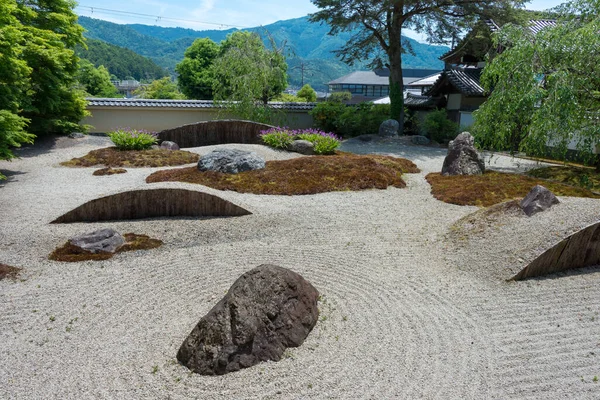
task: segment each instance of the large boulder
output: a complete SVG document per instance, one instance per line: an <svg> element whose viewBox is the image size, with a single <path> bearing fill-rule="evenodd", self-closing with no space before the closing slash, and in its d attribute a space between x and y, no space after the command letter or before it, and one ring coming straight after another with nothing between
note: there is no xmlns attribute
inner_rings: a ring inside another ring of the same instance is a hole
<svg viewBox="0 0 600 400"><path fill-rule="evenodd" d="M295 140L287 146L287 150L290 151L295 152L306 155L313 155L315 154L314 149L314 145L312 142L305 140Z"/></svg>
<svg viewBox="0 0 600 400"><path fill-rule="evenodd" d="M101 229L93 232L80 235L69 239L70 244L92 253L105 252L113 253L121 246L125 243L124 237L119 233L112 229L106 228L108 229Z"/></svg>
<svg viewBox="0 0 600 400"><path fill-rule="evenodd" d="M180 148L178 144L172 141L163 141L160 145L160 149L175 151L180 149Z"/></svg>
<svg viewBox="0 0 600 400"><path fill-rule="evenodd" d="M382 122L379 128L379 136L386 137L391 137L398 136L398 134L400 127L400 126L397 120L389 119Z"/></svg>
<svg viewBox="0 0 600 400"><path fill-rule="evenodd" d="M194 372L206 375L223 374L252 366L262 361L279 361L285 349L301 345L316 323L319 315L317 304L319 293L310 283L297 273L279 266L264 264L244 274L236 280L225 296L202 318L182 344L177 354L177 359Z"/></svg>
<svg viewBox="0 0 600 400"><path fill-rule="evenodd" d="M476 175L483 174L485 170L484 162L474 145L474 137L468 132L463 132L457 136L454 140L449 143L447 156L444 160L442 170L442 175Z"/></svg>
<svg viewBox="0 0 600 400"><path fill-rule="evenodd" d="M523 210L527 215L527 216L531 216L539 212L549 209L552 205L560 203L559 202L558 198L549 190L543 186L537 184L526 196L520 203L520 205Z"/></svg>
<svg viewBox="0 0 600 400"><path fill-rule="evenodd" d="M244 151L235 149L218 149L201 157L198 163L198 169L201 171L206 171L210 170L219 172L235 174L241 172L265 168L265 160L255 152Z"/></svg>

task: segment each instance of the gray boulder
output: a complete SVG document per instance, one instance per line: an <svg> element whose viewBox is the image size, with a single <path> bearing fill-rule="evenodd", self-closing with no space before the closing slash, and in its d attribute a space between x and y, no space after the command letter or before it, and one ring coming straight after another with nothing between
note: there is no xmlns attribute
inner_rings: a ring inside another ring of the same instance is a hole
<svg viewBox="0 0 600 400"><path fill-rule="evenodd" d="M160 148L162 149L171 150L179 150L180 148L178 144L174 142L170 141L164 141L160 144Z"/></svg>
<svg viewBox="0 0 600 400"><path fill-rule="evenodd" d="M442 175L476 175L485 173L485 166L482 158L474 145L474 137L468 132L463 132L456 137L456 139L450 142L448 148L448 152L443 164L442 171Z"/></svg>
<svg viewBox="0 0 600 400"><path fill-rule="evenodd" d="M413 144L422 145L426 145L430 144L431 141L426 137L421 135L415 135L411 137L411 141Z"/></svg>
<svg viewBox="0 0 600 400"><path fill-rule="evenodd" d="M315 154L314 149L314 145L312 142L305 140L294 140L291 144L287 146L287 150L290 151L295 152L306 155L313 155Z"/></svg>
<svg viewBox="0 0 600 400"><path fill-rule="evenodd" d="M379 136L385 137L389 137L398 136L398 134L400 127L398 121L391 119L389 119L382 122L379 128Z"/></svg>
<svg viewBox="0 0 600 400"><path fill-rule="evenodd" d="M526 214L527 216L531 216L539 212L549 209L552 205L557 204L560 202L556 196L549 190L543 186L537 184L526 196L520 203L520 206Z"/></svg>
<svg viewBox="0 0 600 400"><path fill-rule="evenodd" d="M214 171L235 174L241 172L265 168L265 160L256 153L234 149L218 149L201 157L198 163L198 169L201 171Z"/></svg>
<svg viewBox="0 0 600 400"><path fill-rule="evenodd" d="M73 139L77 139L84 138L85 136L85 134L78 132L74 132L70 134L69 133L68 137Z"/></svg>
<svg viewBox="0 0 600 400"><path fill-rule="evenodd" d="M92 253L105 252L113 253L121 246L125 243L124 237L113 229L102 229L93 232L80 235L69 239L70 244Z"/></svg>
<svg viewBox="0 0 600 400"><path fill-rule="evenodd" d="M286 348L300 346L317 322L319 313L317 305L318 291L299 274L279 266L264 264L244 274L236 280L227 293L199 322L185 340L177 353L177 359L192 371L205 375L220 375L252 366L262 361L279 361Z"/></svg>

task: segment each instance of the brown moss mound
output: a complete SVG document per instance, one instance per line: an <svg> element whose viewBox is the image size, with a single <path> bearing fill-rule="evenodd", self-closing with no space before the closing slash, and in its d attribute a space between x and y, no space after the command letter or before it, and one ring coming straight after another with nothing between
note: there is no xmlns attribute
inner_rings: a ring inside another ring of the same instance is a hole
<svg viewBox="0 0 600 400"><path fill-rule="evenodd" d="M127 170L120 168L113 168L107 167L109 168L104 168L94 171L93 174L95 176L102 176L118 174L122 174L127 172Z"/></svg>
<svg viewBox="0 0 600 400"><path fill-rule="evenodd" d="M7 278L16 279L21 270L20 268L15 267L0 263L0 280L6 279Z"/></svg>
<svg viewBox="0 0 600 400"><path fill-rule="evenodd" d="M536 185L543 185L558 196L564 196L600 198L600 196L586 189L574 187L517 174L489 171L482 175L443 176L439 173L430 173L426 177L432 188L431 193L437 199L452 204L481 206L486 207L517 198L523 198Z"/></svg>
<svg viewBox="0 0 600 400"><path fill-rule="evenodd" d="M535 169L528 172L528 175L537 178L545 179L571 185L581 187L595 191L600 193L600 172L599 172L592 168L581 167L577 166L553 166L543 168Z"/></svg>
<svg viewBox="0 0 600 400"><path fill-rule="evenodd" d="M146 178L147 183L170 181L179 181L204 185L221 190L229 190L244 193L279 195L301 195L337 191L352 191L368 189L384 189L390 186L401 188L407 186L400 176L404 173L415 173L420 171L415 164L408 160L387 156L363 156L342 154L344 155L303 157L282 161L267 161L265 169L244 172L237 174L227 174L211 171L201 172L195 167L159 171Z"/></svg>
<svg viewBox="0 0 600 400"><path fill-rule="evenodd" d="M110 259L115 254L106 252L92 253L73 245L67 241L64 245L54 250L49 256L50 260L66 262L77 262L91 260L97 261ZM131 233L127 233L123 235L126 241L122 246L117 249L116 253L138 250L146 250L156 248L162 245L164 243L157 239L153 239L146 235Z"/></svg>
<svg viewBox="0 0 600 400"><path fill-rule="evenodd" d="M115 147L110 147L91 151L85 156L61 163L61 165L69 167L89 167L101 165L108 167L157 167L182 165L197 162L199 158L198 154L180 150L175 151L163 149L137 150L119 150Z"/></svg>

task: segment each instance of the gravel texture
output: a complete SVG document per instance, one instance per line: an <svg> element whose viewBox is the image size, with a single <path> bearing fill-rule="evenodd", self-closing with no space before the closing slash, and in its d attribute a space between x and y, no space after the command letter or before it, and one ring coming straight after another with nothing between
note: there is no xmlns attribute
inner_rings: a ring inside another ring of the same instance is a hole
<svg viewBox="0 0 600 400"><path fill-rule="evenodd" d="M345 142L341 150L397 155L414 160L423 173L406 175L407 188L329 193L306 196L273 196L240 194L180 183L159 183L151 186L193 188L220 196L251 211L253 215L231 218L195 219L164 219L86 224L48 225L49 221L87 201L124 190L149 186L143 180L157 168L128 169L128 174L92 177L93 168L65 168L58 163L108 145L106 138L88 137L81 139L49 139L18 152L22 158L11 162L0 161L0 170L10 179L0 186L0 262L23 268L20 281L0 280L0 399L94 398L155 399L306 399L347 398L506 399L597 399L600 387L593 379L600 374L600 270L592 268L521 282L504 281L549 245L600 218L599 200L560 198L562 203L529 219L508 213L476 225L463 218L479 209L446 204L433 199L424 175L441 170L445 149L410 145L406 138ZM321 292L321 318L302 347L288 350L283 361L264 363L226 376L210 377L192 374L175 360L176 351L199 319L209 311L239 275L263 263L277 264L300 273ZM166 242L159 249L121 253L107 261L70 263L48 261L48 254L72 236L106 227L152 236ZM487 155L486 167L511 171L538 166L532 162ZM228 145L260 152L267 160L299 156L257 146ZM204 155L216 146L192 150Z"/></svg>

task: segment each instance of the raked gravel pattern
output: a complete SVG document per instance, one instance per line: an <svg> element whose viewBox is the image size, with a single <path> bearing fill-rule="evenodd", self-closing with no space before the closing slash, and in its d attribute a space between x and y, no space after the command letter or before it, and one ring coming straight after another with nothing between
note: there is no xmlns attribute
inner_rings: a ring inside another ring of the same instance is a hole
<svg viewBox="0 0 600 400"><path fill-rule="evenodd" d="M504 281L553 242L600 218L599 200L567 198L547 212L528 219L508 215L478 230L457 229L457 221L478 209L445 204L434 199L423 176L441 169L445 149L411 145L403 138L364 143L356 139L345 142L342 150L398 155L413 160L423 172L406 176L407 188L297 196L269 196L233 193L180 183L162 183L155 186L193 188L215 194L250 210L252 215L234 218L151 220L50 225L50 221L86 201L123 190L149 186L143 181L155 168L130 169L123 175L93 177L93 168L64 168L57 163L108 145L106 138L55 139L19 151L21 159L0 164L9 181L0 186L0 262L24 268L19 281L0 281L0 399L98 398L115 399L395 399L549 399L596 399L600 397L600 361L600 270L592 268L521 282ZM273 263L295 270L314 284L322 294L320 320L301 348L287 350L285 358L219 377L193 375L174 359L179 346L195 324L221 297L238 276L261 263ZM47 260L48 254L72 235L110 226L121 232L143 233L164 240L163 248L125 253L103 262L61 263ZM486 164L494 169L513 170L535 167L536 163L495 155ZM252 145L228 145L257 151L270 160L295 156ZM210 148L190 149L204 154Z"/></svg>

